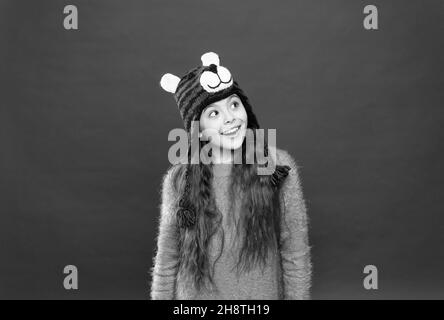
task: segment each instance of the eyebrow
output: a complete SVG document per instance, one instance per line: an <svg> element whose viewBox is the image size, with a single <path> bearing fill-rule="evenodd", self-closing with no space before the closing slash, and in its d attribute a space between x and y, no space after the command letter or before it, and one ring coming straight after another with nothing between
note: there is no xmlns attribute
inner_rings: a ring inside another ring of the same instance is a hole
<svg viewBox="0 0 444 320"><path fill-rule="evenodd" d="M229 98L230 102L233 98L240 98L236 95L238 94L232 94Z"/></svg>
<svg viewBox="0 0 444 320"><path fill-rule="evenodd" d="M232 94L232 95L228 97L228 98L230 102L233 98L237 98L240 99L240 97L236 94ZM216 107L212 105L212 104L207 106L203 109L202 113L203 112L204 112L211 107L215 108Z"/></svg>

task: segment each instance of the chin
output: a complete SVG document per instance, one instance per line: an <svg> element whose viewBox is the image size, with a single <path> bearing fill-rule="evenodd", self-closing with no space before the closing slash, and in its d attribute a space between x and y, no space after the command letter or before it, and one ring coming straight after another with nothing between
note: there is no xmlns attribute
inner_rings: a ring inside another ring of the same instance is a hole
<svg viewBox="0 0 444 320"><path fill-rule="evenodd" d="M243 136L233 139L228 138L222 139L221 140L221 147L225 149L234 150L236 150L240 148L241 147L245 137L243 134Z"/></svg>

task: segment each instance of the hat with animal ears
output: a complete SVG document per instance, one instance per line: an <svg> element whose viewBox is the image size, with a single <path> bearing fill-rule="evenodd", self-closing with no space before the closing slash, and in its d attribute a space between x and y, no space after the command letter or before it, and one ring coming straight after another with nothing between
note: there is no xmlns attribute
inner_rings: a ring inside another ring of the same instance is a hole
<svg viewBox="0 0 444 320"><path fill-rule="evenodd" d="M254 129L259 128L259 124L250 104L245 94L234 79L230 71L225 67L220 65L220 60L218 55L213 52L207 52L201 56L202 65L190 70L181 78L170 73L164 74L161 79L160 84L164 90L173 94L183 121L185 129L191 131L191 122L194 120L199 120L200 115L204 108L212 103L226 98L233 94L237 94L241 100L247 113L248 119L248 127Z"/></svg>

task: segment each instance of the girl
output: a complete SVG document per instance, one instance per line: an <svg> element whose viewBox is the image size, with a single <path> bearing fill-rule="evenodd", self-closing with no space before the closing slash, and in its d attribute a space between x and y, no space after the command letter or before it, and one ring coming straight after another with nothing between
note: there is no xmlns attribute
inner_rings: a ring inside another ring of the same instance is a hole
<svg viewBox="0 0 444 320"><path fill-rule="evenodd" d="M236 299L308 299L311 279L310 247L308 243L307 215L296 163L286 151L255 143L253 149L248 147L246 134L249 129L257 142L256 130L260 127L248 99L227 68L220 65L219 58L215 53L209 52L200 57L203 65L191 70L181 78L167 73L160 79L163 90L173 93L183 120L185 128L192 138L199 129L200 147L211 146L210 163L202 161L196 164L191 161L190 145L185 163L173 165L163 178L161 211L157 241L157 252L153 260L151 292L151 299ZM275 168L272 174L260 175L257 170L263 166L253 154L262 148L265 156L270 155ZM234 162L236 151L240 151L242 163ZM198 126L192 125L195 121L199 121Z"/></svg>

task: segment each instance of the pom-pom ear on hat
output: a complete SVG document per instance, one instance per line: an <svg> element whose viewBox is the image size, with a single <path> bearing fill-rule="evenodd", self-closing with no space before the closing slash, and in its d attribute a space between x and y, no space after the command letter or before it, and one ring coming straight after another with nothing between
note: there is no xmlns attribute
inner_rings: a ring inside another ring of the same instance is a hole
<svg viewBox="0 0 444 320"><path fill-rule="evenodd" d="M166 91L174 94L180 81L180 78L172 74L168 73L167 73L163 75L160 82L161 87Z"/></svg>
<svg viewBox="0 0 444 320"><path fill-rule="evenodd" d="M209 65L214 64L217 66L221 65L220 64L219 56L216 53L212 52L207 52L201 56L201 59L203 66L211 66Z"/></svg>

